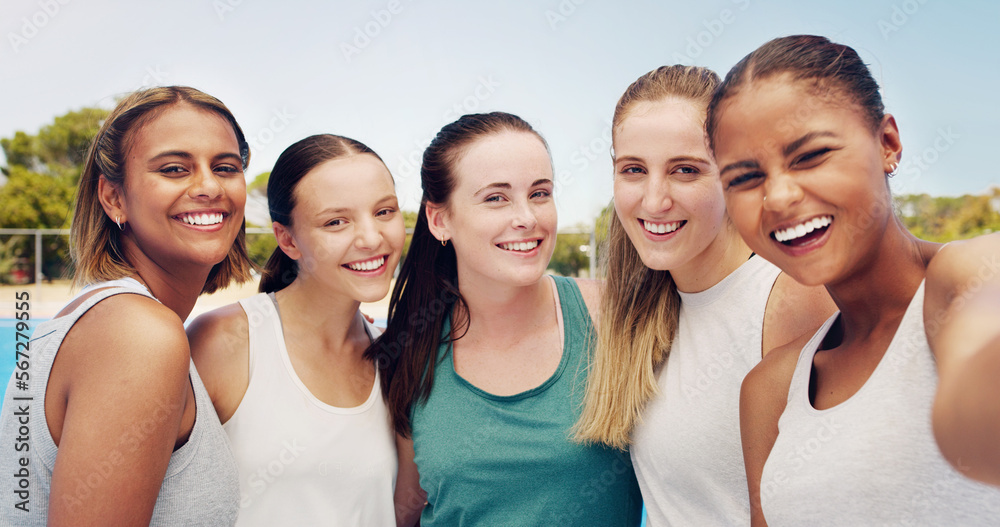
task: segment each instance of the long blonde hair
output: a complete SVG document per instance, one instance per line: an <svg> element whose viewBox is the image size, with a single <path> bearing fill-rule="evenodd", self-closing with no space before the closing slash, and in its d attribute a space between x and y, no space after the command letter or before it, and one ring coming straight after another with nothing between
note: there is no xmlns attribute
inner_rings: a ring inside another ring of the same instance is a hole
<svg viewBox="0 0 1000 527"><path fill-rule="evenodd" d="M608 235L603 260L607 279L602 298L601 323L585 389L582 414L574 428L575 440L586 443L600 443L622 449L627 448L633 428L640 420L645 404L659 392L655 374L666 359L677 330L680 298L670 272L650 269L642 261L613 208L609 207ZM612 125L613 140L632 107L639 102L675 98L690 99L706 108L721 78L707 68L676 65L660 67L638 78L623 94L615 108Z"/></svg>

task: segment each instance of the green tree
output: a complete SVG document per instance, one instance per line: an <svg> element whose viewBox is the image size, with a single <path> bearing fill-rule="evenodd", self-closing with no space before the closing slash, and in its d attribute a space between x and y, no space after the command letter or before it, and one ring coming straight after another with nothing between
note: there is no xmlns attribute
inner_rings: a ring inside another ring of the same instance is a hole
<svg viewBox="0 0 1000 527"><path fill-rule="evenodd" d="M0 144L7 161L7 166L0 168L7 180L0 190L0 228L67 228L70 221L76 187L90 143L109 112L99 108L84 108L54 118L53 123L43 126L35 136L18 130L12 138L0 138ZM43 274L49 278L67 275L70 271L67 238L60 236L45 236L43 240ZM5 262L23 260L33 254L33 240L25 236L16 242L7 240L0 244L0 260Z"/></svg>

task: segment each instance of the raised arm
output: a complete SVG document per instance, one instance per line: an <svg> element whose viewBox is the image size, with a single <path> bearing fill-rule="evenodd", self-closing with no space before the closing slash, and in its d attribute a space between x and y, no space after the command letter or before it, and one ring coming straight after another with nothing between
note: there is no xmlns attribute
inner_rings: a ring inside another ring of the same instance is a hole
<svg viewBox="0 0 1000 527"><path fill-rule="evenodd" d="M932 415L934 431L939 447L948 461L966 476L1000 486L1000 451L996 446L1000 441L1000 387L996 380L1000 375L1000 233L961 242L954 242L941 249L931 262L927 275L925 305L925 329L938 364L939 384Z"/></svg>
<svg viewBox="0 0 1000 527"><path fill-rule="evenodd" d="M172 311L150 299L133 295L118 295L96 305L77 322L64 340L52 370L46 398L46 419L58 449L52 476L48 521L49 526L148 525L174 448L185 440L193 425L194 409L188 374L190 355L182 323Z"/></svg>

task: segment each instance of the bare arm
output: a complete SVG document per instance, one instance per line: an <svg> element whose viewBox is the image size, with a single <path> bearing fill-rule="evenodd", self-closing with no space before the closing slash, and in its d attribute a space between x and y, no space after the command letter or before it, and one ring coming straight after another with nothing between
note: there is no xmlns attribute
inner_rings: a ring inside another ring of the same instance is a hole
<svg viewBox="0 0 1000 527"><path fill-rule="evenodd" d="M63 343L52 370L46 403L47 423L59 448L52 475L48 522L49 526L130 525L148 525L175 445L189 433L193 418L185 427L184 418L189 389L189 351L181 320L167 308L150 299L129 295L120 295L99 303L81 318L70 331Z"/></svg>
<svg viewBox="0 0 1000 527"><path fill-rule="evenodd" d="M192 359L212 401L221 423L225 424L234 414L246 392L249 382L249 340L247 315L239 304L231 304L204 314L195 319L188 327L187 334L190 341Z"/></svg>
<svg viewBox="0 0 1000 527"><path fill-rule="evenodd" d="M742 384L740 400L740 423L744 460L748 484L751 514L751 526L756 527L766 527L766 522L761 508L760 493L763 468L778 435L778 420L785 408L790 382L800 350L811 336L805 336L797 341L776 349L770 353L747 375Z"/></svg>
<svg viewBox="0 0 1000 527"><path fill-rule="evenodd" d="M811 337L818 329L837 309L824 286L804 286L783 272L777 277L767 303L763 325L762 356L766 356L770 350L785 345L806 335Z"/></svg>
<svg viewBox="0 0 1000 527"><path fill-rule="evenodd" d="M595 330L599 329L600 323L601 301L603 281L595 279L590 279L576 278L575 281L579 289L594 324Z"/></svg>
<svg viewBox="0 0 1000 527"><path fill-rule="evenodd" d="M934 257L928 269L925 296L925 328L938 365L939 383L932 414L934 431L939 447L948 461L967 476L1000 486L1000 452L996 447L1000 439L1000 392L996 380L1000 374L1000 237L995 234L966 241L949 244Z"/></svg>
<svg viewBox="0 0 1000 527"><path fill-rule="evenodd" d="M399 466L394 494L394 500L397 527L411 527L417 524L426 500L426 493L419 487L419 475L414 460L414 452L412 440L396 435L396 442Z"/></svg>

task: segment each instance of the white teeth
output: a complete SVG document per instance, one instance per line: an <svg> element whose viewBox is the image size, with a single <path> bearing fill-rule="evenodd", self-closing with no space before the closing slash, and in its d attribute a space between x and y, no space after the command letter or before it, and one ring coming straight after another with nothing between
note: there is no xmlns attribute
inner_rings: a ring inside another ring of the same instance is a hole
<svg viewBox="0 0 1000 527"><path fill-rule="evenodd" d="M529 242L512 242L499 244L502 249L510 251L515 251L526 252L532 250L539 245L539 240L534 240Z"/></svg>
<svg viewBox="0 0 1000 527"><path fill-rule="evenodd" d="M675 231L680 227L682 223L681 221L666 223L656 223L643 220L643 225L646 230L652 233L659 234L663 234Z"/></svg>
<svg viewBox="0 0 1000 527"><path fill-rule="evenodd" d="M351 270L360 271L369 271L381 268L385 261L385 256L375 259L357 263L348 264L348 266Z"/></svg>
<svg viewBox="0 0 1000 527"><path fill-rule="evenodd" d="M186 223L192 225L214 225L222 222L223 218L223 213L203 213L201 214L186 214L181 216L181 220Z"/></svg>
<svg viewBox="0 0 1000 527"><path fill-rule="evenodd" d="M773 234L776 240L780 242L785 242L802 237L814 231L825 227L831 224L832 220L832 216L822 216L804 222L800 224L780 230L776 230Z"/></svg>

